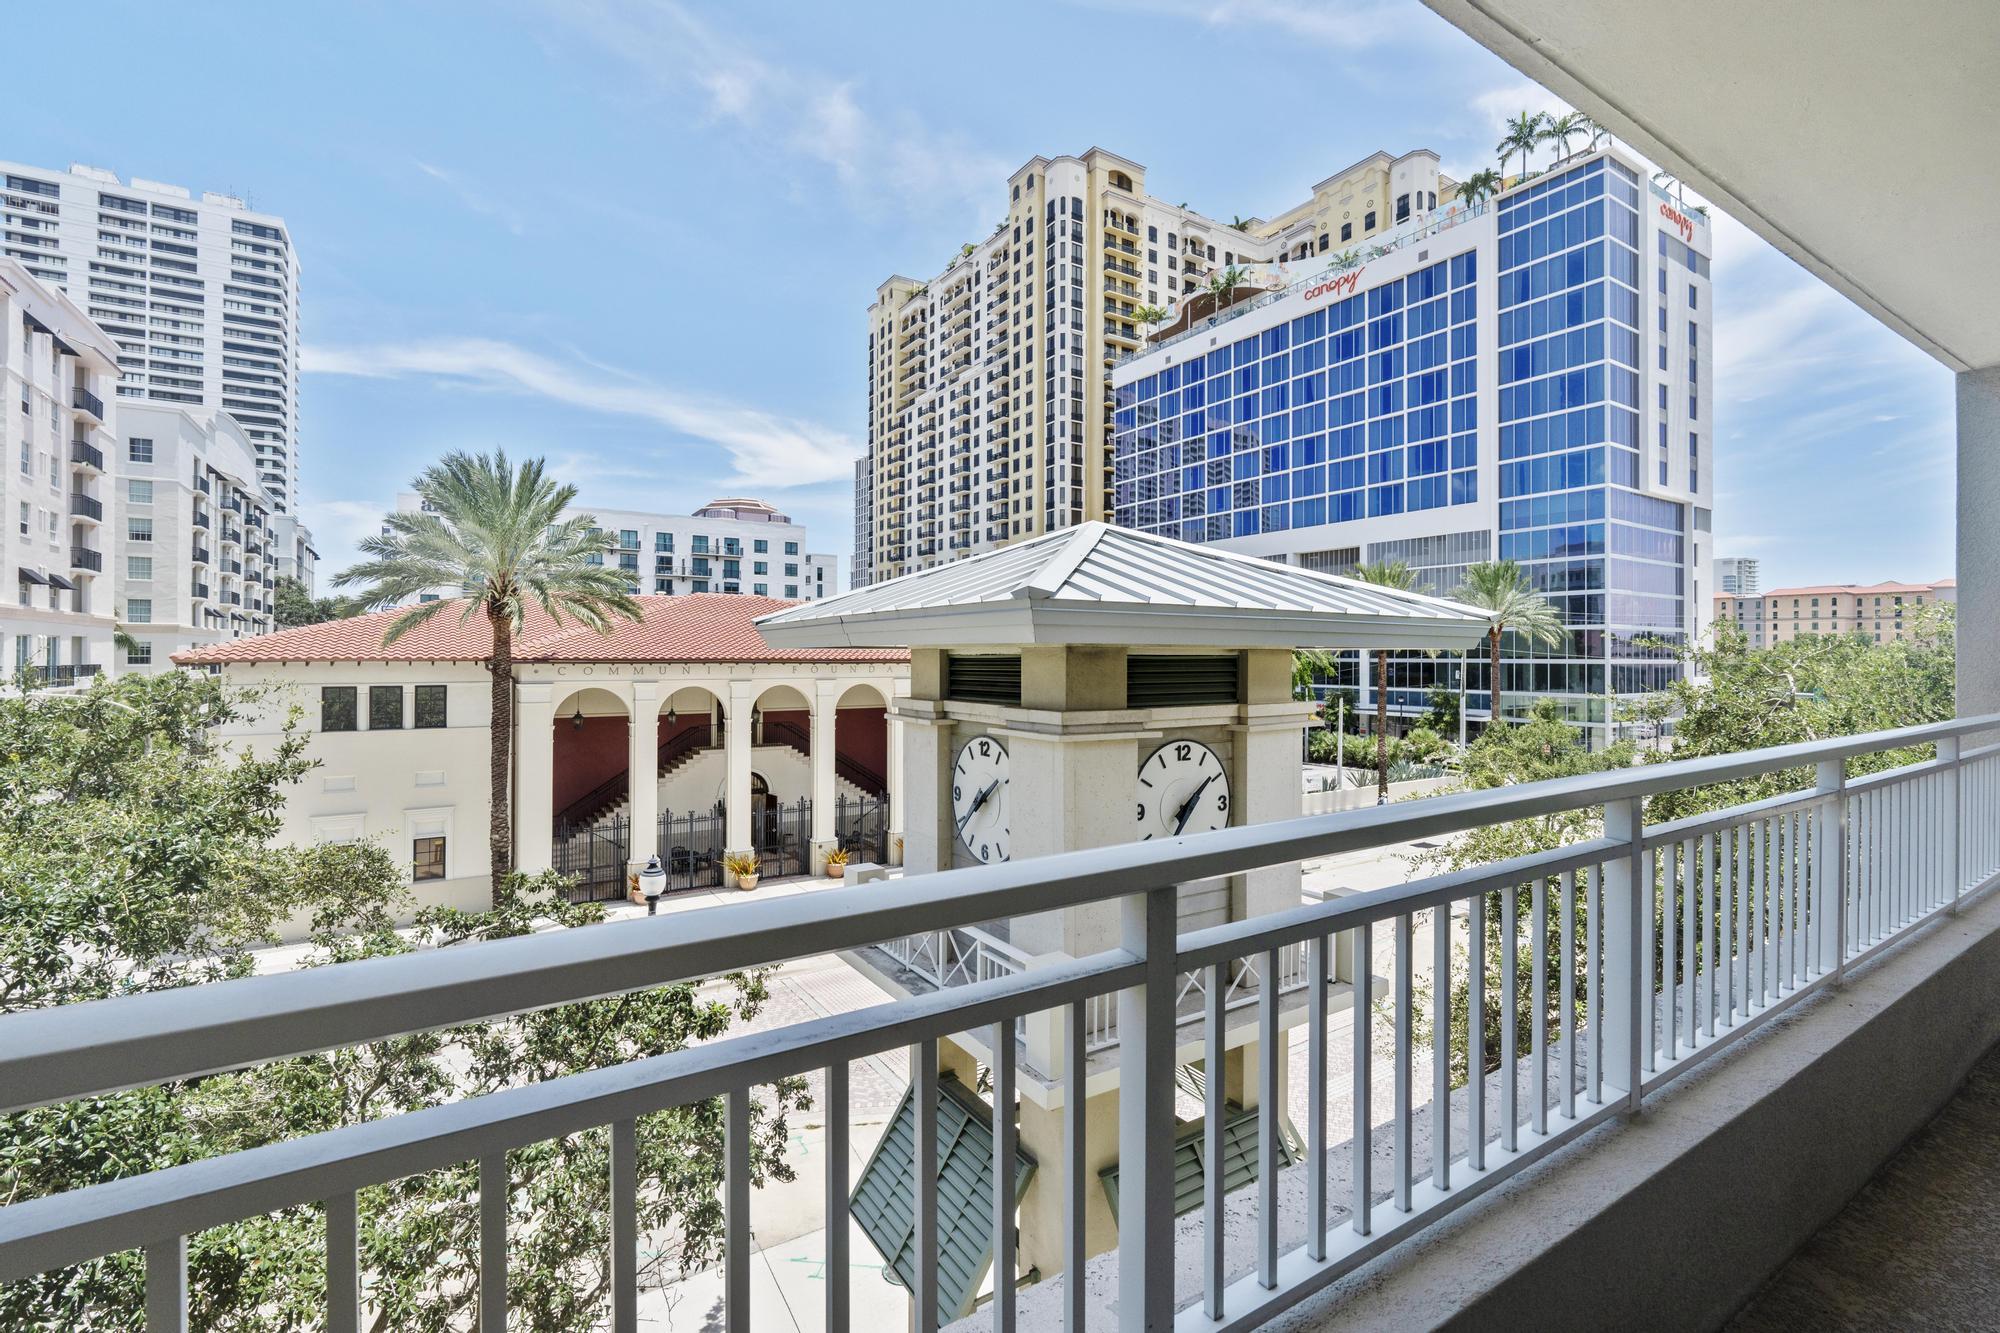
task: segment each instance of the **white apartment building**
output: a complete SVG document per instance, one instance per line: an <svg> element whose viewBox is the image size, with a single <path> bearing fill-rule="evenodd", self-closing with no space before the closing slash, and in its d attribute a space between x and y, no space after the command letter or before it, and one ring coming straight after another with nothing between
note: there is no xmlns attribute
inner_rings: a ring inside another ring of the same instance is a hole
<svg viewBox="0 0 2000 1333"><path fill-rule="evenodd" d="M278 513L272 516L270 531L274 573L279 578L290 578L301 584L309 595L316 593L316 570L318 557L310 530L293 514Z"/></svg>
<svg viewBox="0 0 2000 1333"><path fill-rule="evenodd" d="M148 181L78 164L63 172L0 161L0 249L46 283L61 288L117 342L120 400L227 411L239 421L254 450L257 480L280 513L297 513L299 265L283 218L251 210L241 198Z"/></svg>
<svg viewBox="0 0 2000 1333"><path fill-rule="evenodd" d="M615 539L616 549L604 558L629 574L632 594L737 593L791 600L815 600L839 591L836 554L808 552L806 529L765 501L743 497L715 498L689 516L587 507L582 510ZM405 492L397 496L398 513L423 513L426 504L417 493ZM439 589L435 596L456 595L456 590Z"/></svg>
<svg viewBox="0 0 2000 1333"><path fill-rule="evenodd" d="M1760 578L1759 561L1752 557L1717 557L1714 562L1716 584L1718 593L1734 597L1756 597L1760 590Z"/></svg>
<svg viewBox="0 0 2000 1333"><path fill-rule="evenodd" d="M852 562L850 568L850 588L858 588L870 584L873 559L873 494L870 457L864 453L855 463Z"/></svg>
<svg viewBox="0 0 2000 1333"><path fill-rule="evenodd" d="M1275 217L1221 222L1148 191L1145 166L1094 147L1079 156L1033 157L1008 178L1007 216L990 234L964 245L929 281L896 275L881 283L869 312L868 382L873 580L885 579L1110 514L1110 374L1116 357L1137 350L1156 321L1177 321L1215 306L1210 280L1235 268L1238 282L1223 303L1288 283L1291 265L1361 245L1425 220L1454 187L1430 150L1372 154L1315 185L1308 200Z"/></svg>
<svg viewBox="0 0 2000 1333"><path fill-rule="evenodd" d="M273 593L279 562L275 507L257 482L256 454L246 431L230 414L126 402L119 411L117 456L120 524L112 558L123 627L135 642L120 650L125 668L148 671L170 670L172 654L274 629Z"/></svg>
<svg viewBox="0 0 2000 1333"><path fill-rule="evenodd" d="M106 537L121 520L115 484L112 386L117 374L117 347L67 296L38 282L18 262L0 257L0 440L0 501L6 520L0 539L0 575L15 585L0 602L0 631L4 638L0 669L10 683L21 672L33 684L70 684L113 663L114 604L107 563L117 544Z"/></svg>

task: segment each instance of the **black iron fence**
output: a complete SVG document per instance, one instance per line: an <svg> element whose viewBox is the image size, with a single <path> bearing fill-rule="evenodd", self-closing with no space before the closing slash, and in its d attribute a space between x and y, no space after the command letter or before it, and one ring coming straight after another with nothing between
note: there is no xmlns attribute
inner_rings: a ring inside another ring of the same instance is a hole
<svg viewBox="0 0 2000 1333"><path fill-rule="evenodd" d="M842 793L836 800L834 833L838 845L848 851L851 860L887 864L889 860L889 812L887 800L874 798L851 799Z"/></svg>
<svg viewBox="0 0 2000 1333"><path fill-rule="evenodd" d="M558 826L552 849L552 867L572 879L571 902L617 900L625 895L630 846L629 820L621 814L597 824Z"/></svg>
<svg viewBox="0 0 2000 1333"><path fill-rule="evenodd" d="M667 873L666 891L722 886L725 827L725 806L719 802L707 810L663 811L658 820L657 852Z"/></svg>
<svg viewBox="0 0 2000 1333"><path fill-rule="evenodd" d="M754 810L751 822L752 846L758 856L761 874L772 878L809 873L810 867L810 850L812 802L801 797L795 803L766 805Z"/></svg>

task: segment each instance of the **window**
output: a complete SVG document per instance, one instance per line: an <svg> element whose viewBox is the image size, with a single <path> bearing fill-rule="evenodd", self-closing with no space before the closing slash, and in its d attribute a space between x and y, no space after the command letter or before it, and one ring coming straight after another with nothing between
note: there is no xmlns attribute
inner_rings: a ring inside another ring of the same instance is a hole
<svg viewBox="0 0 2000 1333"><path fill-rule="evenodd" d="M151 480L135 479L128 480L128 501L137 504L151 504L154 498L154 484Z"/></svg>
<svg viewBox="0 0 2000 1333"><path fill-rule="evenodd" d="M753 553L762 554L768 553L769 544L767 539L755 539L753 542Z"/></svg>
<svg viewBox="0 0 2000 1333"><path fill-rule="evenodd" d="M1353 224L1350 222L1344 222L1341 227L1340 238L1342 242L1351 241L1353 232Z"/></svg>
<svg viewBox="0 0 2000 1333"><path fill-rule="evenodd" d="M673 533L661 531L655 533L655 552L673 552Z"/></svg>
<svg viewBox="0 0 2000 1333"><path fill-rule="evenodd" d="M1374 211L1370 211L1365 214L1363 224L1365 230L1372 231L1376 226L1376 215Z"/></svg>
<svg viewBox="0 0 2000 1333"><path fill-rule="evenodd" d="M404 725L404 692L402 687L397 685L369 687L370 730L401 729Z"/></svg>
<svg viewBox="0 0 2000 1333"><path fill-rule="evenodd" d="M126 660L129 665L145 665L152 663L152 644L148 641L138 641L134 640L126 649Z"/></svg>
<svg viewBox="0 0 2000 1333"><path fill-rule="evenodd" d="M153 557L132 555L127 557L127 577L135 581L150 581L153 576Z"/></svg>
<svg viewBox="0 0 2000 1333"><path fill-rule="evenodd" d="M443 728L447 726L447 687L440 684L428 685L416 685L415 691L414 727L421 729Z"/></svg>
<svg viewBox="0 0 2000 1333"><path fill-rule="evenodd" d="M151 542L153 538L153 520L149 517L144 518L128 516L128 539L135 542Z"/></svg>
<svg viewBox="0 0 2000 1333"><path fill-rule="evenodd" d="M133 624L145 624L152 623L151 598L128 598L126 621Z"/></svg>
<svg viewBox="0 0 2000 1333"><path fill-rule="evenodd" d="M759 582L753 584L753 594L757 596L768 596L768 584Z"/></svg>
<svg viewBox="0 0 2000 1333"><path fill-rule="evenodd" d="M786 541L784 548L784 554L789 555L797 555L799 550L799 544L795 541Z"/></svg>
<svg viewBox="0 0 2000 1333"><path fill-rule="evenodd" d="M324 732L348 732L357 730L357 688L352 686L324 686L321 691L322 716L320 729Z"/></svg>
<svg viewBox="0 0 2000 1333"><path fill-rule="evenodd" d="M785 597L792 599L796 599L798 595L797 585L788 583L785 587Z"/></svg>
<svg viewBox="0 0 2000 1333"><path fill-rule="evenodd" d="M154 441L149 438L132 437L128 443L128 460L135 463L150 463L154 461Z"/></svg>
<svg viewBox="0 0 2000 1333"><path fill-rule="evenodd" d="M620 531L620 548L626 550L637 550L639 546L639 534L637 530L626 529Z"/></svg>
<svg viewBox="0 0 2000 1333"><path fill-rule="evenodd" d="M796 577L798 572L798 567L796 563L787 563L784 567L784 572L786 577Z"/></svg>
<svg viewBox="0 0 2000 1333"><path fill-rule="evenodd" d="M445 878L445 855L446 839L442 836L427 836L413 839L412 866L412 877L414 881L437 880Z"/></svg>

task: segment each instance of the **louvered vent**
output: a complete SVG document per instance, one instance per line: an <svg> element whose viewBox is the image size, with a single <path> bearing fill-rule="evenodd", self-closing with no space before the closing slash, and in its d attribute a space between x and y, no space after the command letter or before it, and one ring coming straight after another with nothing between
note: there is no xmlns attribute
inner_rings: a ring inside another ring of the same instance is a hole
<svg viewBox="0 0 2000 1333"><path fill-rule="evenodd" d="M945 694L950 700L1019 705L1021 698L1021 660L1016 656L976 655L961 656L947 656Z"/></svg>
<svg viewBox="0 0 2000 1333"><path fill-rule="evenodd" d="M1238 661L1235 656L1133 655L1127 659L1127 707L1138 708L1182 705L1232 704L1238 701Z"/></svg>

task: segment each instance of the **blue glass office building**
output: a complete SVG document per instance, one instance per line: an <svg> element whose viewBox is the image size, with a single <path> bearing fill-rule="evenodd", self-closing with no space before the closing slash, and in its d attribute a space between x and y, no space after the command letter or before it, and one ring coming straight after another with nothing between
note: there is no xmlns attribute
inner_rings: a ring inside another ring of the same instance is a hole
<svg viewBox="0 0 2000 1333"><path fill-rule="evenodd" d="M1691 633L1707 594L1708 503L1707 220L1644 184L1637 165L1610 149L1577 157L1480 207L1418 218L1381 251L1301 280L1285 291L1139 354L1115 371L1113 519L1121 524L1340 573L1364 561L1403 559L1428 590L1448 595L1474 561L1514 558L1558 609L1569 632L1562 647L1504 644L1505 703L1511 715L1548 696L1600 739L1611 698L1656 691L1679 669L1664 646ZM1399 654L1391 663L1391 709L1405 715L1424 709L1432 684L1458 685L1460 663ZM1477 661L1467 675L1469 716L1487 715L1486 667ZM1364 707L1372 708L1373 665L1357 673Z"/></svg>

